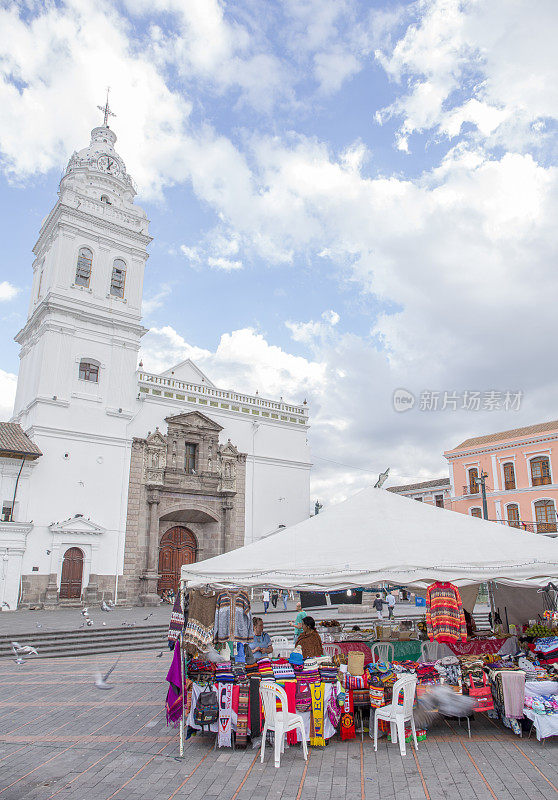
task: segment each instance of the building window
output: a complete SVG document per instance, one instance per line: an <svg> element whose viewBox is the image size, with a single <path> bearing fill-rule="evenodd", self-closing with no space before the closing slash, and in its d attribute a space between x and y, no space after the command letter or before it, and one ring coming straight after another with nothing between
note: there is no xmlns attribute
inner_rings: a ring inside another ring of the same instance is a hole
<svg viewBox="0 0 558 800"><path fill-rule="evenodd" d="M126 274L126 263L121 259L115 259L113 263L110 290L110 294L118 298L124 298L124 290Z"/></svg>
<svg viewBox="0 0 558 800"><path fill-rule="evenodd" d="M520 522L519 509L517 504L511 504L507 506L507 517L508 525L515 527L520 527Z"/></svg>
<svg viewBox="0 0 558 800"><path fill-rule="evenodd" d="M533 486L546 485L551 483L550 466L549 458L545 456L541 456L532 459L530 462L532 483Z"/></svg>
<svg viewBox="0 0 558 800"><path fill-rule="evenodd" d="M468 470L468 476L469 494L476 494L479 492L479 488L476 482L478 478L478 472L477 468L472 468Z"/></svg>
<svg viewBox="0 0 558 800"><path fill-rule="evenodd" d="M437 494L439 495L435 495L435 506L440 508L444 508L444 498L442 494Z"/></svg>
<svg viewBox="0 0 558 800"><path fill-rule="evenodd" d="M482 512L481 508L475 507L477 508L472 508L470 511L471 516L479 518L482 518Z"/></svg>
<svg viewBox="0 0 558 800"><path fill-rule="evenodd" d="M414 497L413 499L419 502L422 502L423 500L423 498L421 497Z"/></svg>
<svg viewBox="0 0 558 800"><path fill-rule="evenodd" d="M537 524L537 533L544 533L555 532L557 531L555 506L553 500L540 500L534 503L535 511L535 517Z"/></svg>
<svg viewBox="0 0 558 800"><path fill-rule="evenodd" d="M505 490L512 490L516 488L515 472L513 463L509 462L503 465L504 479L504 486Z"/></svg>
<svg viewBox="0 0 558 800"><path fill-rule="evenodd" d="M79 379L91 382L98 383L99 381L99 365L93 362L81 360L79 366Z"/></svg>
<svg viewBox="0 0 558 800"><path fill-rule="evenodd" d="M111 202L108 196L104 195L102 195L100 199L102 203L106 204L107 205L111 205Z"/></svg>
<svg viewBox="0 0 558 800"><path fill-rule="evenodd" d="M93 253L89 248L84 247L79 250L75 278L75 284L79 286L89 287L91 277Z"/></svg>
<svg viewBox="0 0 558 800"><path fill-rule="evenodd" d="M187 443L185 445L185 472L188 474L195 474L196 447L196 445Z"/></svg>
<svg viewBox="0 0 558 800"><path fill-rule="evenodd" d="M4 522L9 522L13 521L12 517L13 501L4 500L2 504L1 521Z"/></svg>

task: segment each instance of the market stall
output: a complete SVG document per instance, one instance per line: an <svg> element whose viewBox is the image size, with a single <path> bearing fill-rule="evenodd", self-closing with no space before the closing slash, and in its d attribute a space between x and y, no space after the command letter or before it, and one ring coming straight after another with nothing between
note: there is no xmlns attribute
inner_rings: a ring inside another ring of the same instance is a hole
<svg viewBox="0 0 558 800"><path fill-rule="evenodd" d="M341 732L354 732L354 708L364 701L370 709L373 688L385 703L390 681L403 671L412 671L421 689L446 683L477 699L478 709L496 712L490 699L501 682L508 701L510 680L486 676L492 659L498 667L493 672L508 672L512 664L499 662L503 643L497 639L468 642L463 614L468 603L471 612L479 583L493 581L511 591L543 587L551 576L558 574L558 554L553 540L428 506L376 489L367 489L326 512L239 549L211 559L182 567L182 589L190 592L223 591L237 595L249 587L264 586L281 588L329 591L347 587L375 586L387 582L427 591L426 616L429 637L454 647L457 653L433 663L417 664L418 641L400 642L394 665L387 665L388 680L372 665L359 674L348 673L339 688L346 696L341 717L350 724L341 723ZM347 654L360 651L364 661L370 642L339 643L341 651L333 668L342 667ZM413 647L412 658L403 658L402 646ZM231 644L242 640L227 631L223 635ZM208 631L200 622L195 633L202 631L198 644ZM502 706L502 719L508 720L509 707ZM294 697L293 709L301 710ZM226 714L227 721L233 717L232 710ZM188 709L188 721L195 721ZM483 676L474 673L479 666Z"/></svg>

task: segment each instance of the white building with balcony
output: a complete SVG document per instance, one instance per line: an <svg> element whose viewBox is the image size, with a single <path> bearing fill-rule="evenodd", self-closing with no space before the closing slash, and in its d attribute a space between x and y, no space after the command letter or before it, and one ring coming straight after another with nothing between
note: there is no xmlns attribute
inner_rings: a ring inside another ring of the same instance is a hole
<svg viewBox="0 0 558 800"><path fill-rule="evenodd" d="M189 360L157 376L137 366L141 338L146 331L141 322L143 279L150 239L145 212L134 203L135 187L114 147L116 140L105 115L104 125L93 129L89 146L72 155L61 181L57 203L44 221L34 248L33 277L28 320L15 339L21 345L18 384L13 418L42 453L29 473L25 523L30 525L21 562L20 602L53 604L97 600L101 595L134 602L161 589L156 539L167 536L159 557L165 561L167 588L183 562L214 551L203 546L204 530L225 530L228 510L242 508L242 532L220 537L221 548L250 542L284 525L295 523L309 516L310 451L307 438L308 410L306 404L296 405L219 388ZM156 430L165 438L169 417L180 421L166 450L164 471L145 464L141 475L130 476L130 465L134 441L150 452ZM143 585L135 598L119 588L126 554L127 567ZM149 509L134 512L133 525L128 516L141 483ZM170 503L170 495L178 486L182 494ZM239 469L235 481L223 470ZM165 509L164 519L157 518L157 509ZM170 522L176 530L168 536Z"/></svg>

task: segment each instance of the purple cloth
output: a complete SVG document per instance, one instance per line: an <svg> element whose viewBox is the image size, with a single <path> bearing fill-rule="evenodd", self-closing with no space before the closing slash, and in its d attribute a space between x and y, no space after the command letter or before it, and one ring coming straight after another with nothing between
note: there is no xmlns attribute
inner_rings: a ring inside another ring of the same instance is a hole
<svg viewBox="0 0 558 800"><path fill-rule="evenodd" d="M177 640L175 643L173 658L166 679L169 685L166 701L167 725L171 724L175 725L179 722L182 712L182 684L180 643Z"/></svg>

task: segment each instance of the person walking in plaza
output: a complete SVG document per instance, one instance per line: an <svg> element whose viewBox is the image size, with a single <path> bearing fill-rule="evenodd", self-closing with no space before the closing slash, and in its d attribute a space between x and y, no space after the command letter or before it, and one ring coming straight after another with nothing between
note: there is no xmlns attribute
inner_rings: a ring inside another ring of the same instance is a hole
<svg viewBox="0 0 558 800"><path fill-rule="evenodd" d="M388 618L393 619L396 602L395 596L393 594L391 589L386 596L386 600L388 608Z"/></svg>
<svg viewBox="0 0 558 800"><path fill-rule="evenodd" d="M265 633L263 620L259 617L253 617L253 625L254 635L253 639L250 643L250 647L252 651L255 660L258 661L266 655L270 655L273 651L273 646L269 634Z"/></svg>
<svg viewBox="0 0 558 800"><path fill-rule="evenodd" d="M315 628L315 622L314 618L310 616L306 616L302 621L302 625L303 631L296 641L295 646L302 648L302 655L304 659L323 656L323 647L321 638Z"/></svg>
<svg viewBox="0 0 558 800"><path fill-rule="evenodd" d="M373 602L373 607L375 608L378 619L383 619L383 606L388 603L382 599L380 594L378 592Z"/></svg>
<svg viewBox="0 0 558 800"><path fill-rule="evenodd" d="M302 633L303 629L302 620L307 616L306 612L302 610L302 606L299 601L296 606L297 616L296 614L295 620L290 622L289 624L294 627L294 639L295 643Z"/></svg>
<svg viewBox="0 0 558 800"><path fill-rule="evenodd" d="M279 595L277 589L273 589L271 593L271 602L273 606L274 610L275 608L276 610L278 601Z"/></svg>
<svg viewBox="0 0 558 800"><path fill-rule="evenodd" d="M283 604L284 606L284 610L286 611L288 610L287 603L289 597L289 593L287 590L283 590L282 595Z"/></svg>
<svg viewBox="0 0 558 800"><path fill-rule="evenodd" d="M268 610L270 601L270 593L268 589L264 589L263 592L262 599L263 597L264 612L266 615Z"/></svg>

